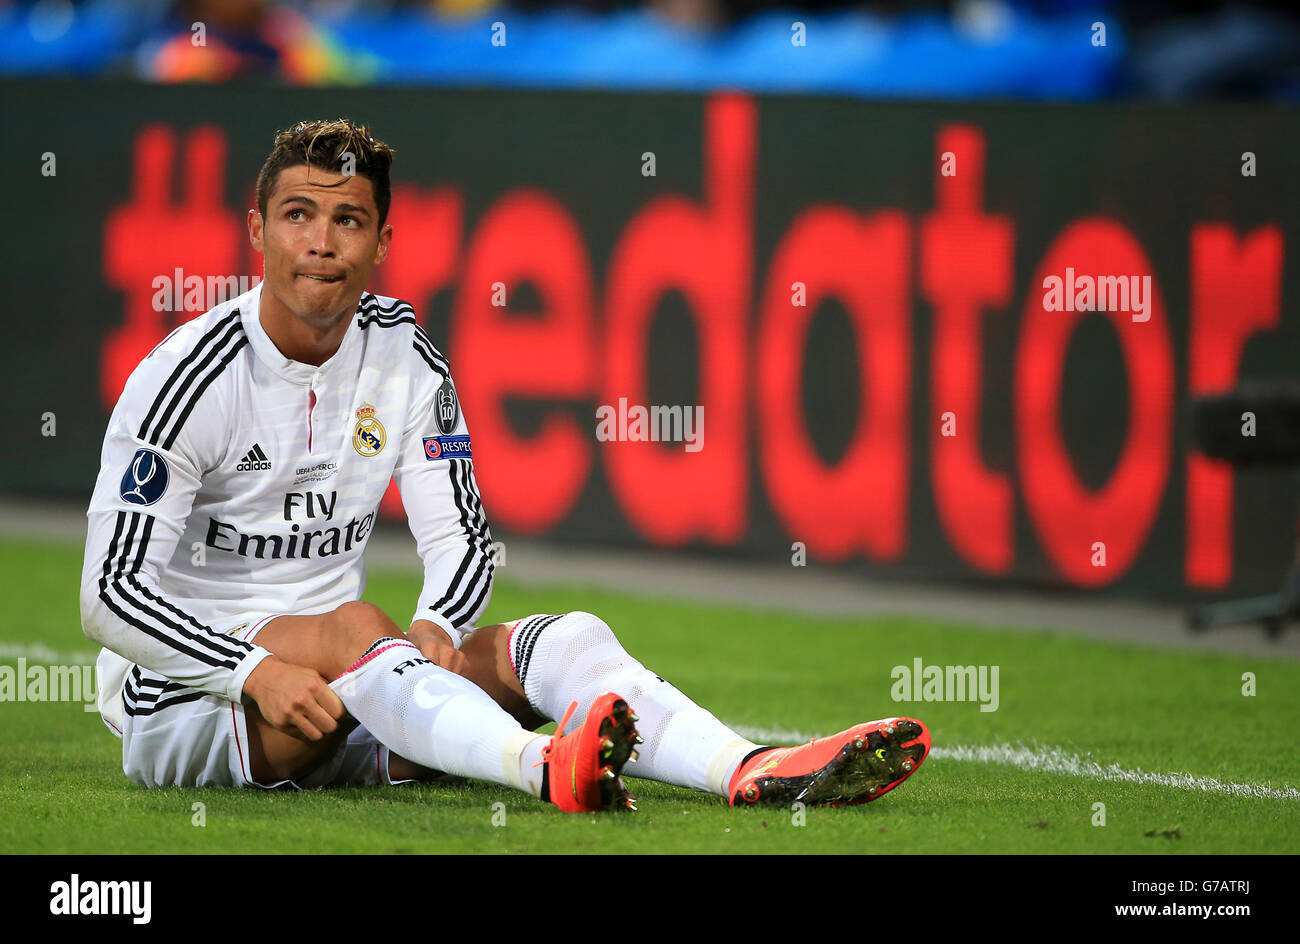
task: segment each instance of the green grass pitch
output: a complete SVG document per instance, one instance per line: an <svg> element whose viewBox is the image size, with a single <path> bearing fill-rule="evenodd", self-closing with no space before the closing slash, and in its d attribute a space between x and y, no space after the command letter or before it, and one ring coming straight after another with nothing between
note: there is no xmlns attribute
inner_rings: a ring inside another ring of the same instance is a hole
<svg viewBox="0 0 1300 944"><path fill-rule="evenodd" d="M1300 665L1283 660L1174 651L898 619L828 619L654 600L581 587L536 590L517 587L503 570L486 621L586 608L607 619L633 654L734 727L824 735L858 721L898 714L916 715L931 727L936 752L907 783L876 802L850 809L808 809L802 818L787 809L730 810L721 798L629 778L641 811L617 816L567 816L527 796L488 783L302 792L136 788L121 773L119 741L78 703L0 702L0 852L83 853L605 852L666 853L762 852L1300 853L1300 753L1295 732L1300 713ZM15 665L25 646L92 655L96 648L80 634L77 595L81 548L0 540L0 579L5 605L0 627L1 665ZM893 703L890 669L920 657L928 664L1000 665L999 710L982 713L974 702ZM415 577L373 574L366 597L404 620L419 590ZM1213 781L1187 788L1146 774L1189 774ZM1269 786L1264 796L1235 795L1224 788L1234 784ZM1046 765L1062 755L1082 761L1082 770ZM1242 675L1255 673L1256 695L1242 695ZM1022 748L1020 765L1004 762L1009 746ZM204 803L205 826L195 825L195 803ZM1105 804L1105 825L1094 825L1097 803Z"/></svg>

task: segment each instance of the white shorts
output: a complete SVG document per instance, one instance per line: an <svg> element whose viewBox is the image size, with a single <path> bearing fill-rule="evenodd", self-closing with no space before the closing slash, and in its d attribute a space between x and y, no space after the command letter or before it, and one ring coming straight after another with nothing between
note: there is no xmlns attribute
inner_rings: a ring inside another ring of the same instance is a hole
<svg viewBox="0 0 1300 944"><path fill-rule="evenodd" d="M205 692L192 689L138 666L131 666L122 692L123 720L122 728L123 768L129 780L146 787L168 786L285 787L311 789L334 785L372 785L397 783L389 776L389 751L364 728L357 727L329 760L298 781L255 782L250 769L249 742L244 706ZM278 613L245 619L230 632L250 641Z"/></svg>

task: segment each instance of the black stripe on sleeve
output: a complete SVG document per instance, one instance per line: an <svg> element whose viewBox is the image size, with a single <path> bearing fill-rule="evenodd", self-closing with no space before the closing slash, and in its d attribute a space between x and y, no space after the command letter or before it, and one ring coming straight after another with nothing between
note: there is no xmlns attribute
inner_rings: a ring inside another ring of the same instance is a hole
<svg viewBox="0 0 1300 944"><path fill-rule="evenodd" d="M171 428L170 432L161 444L163 449L170 449L175 441L188 417L203 394L210 385L224 370L244 346L248 343L247 336L242 334L242 324L239 338L220 361L214 370L210 371L197 386Z"/></svg>
<svg viewBox="0 0 1300 944"><path fill-rule="evenodd" d="M157 412L177 390L187 385L189 381L182 381L182 377L193 362L204 353L218 335L229 328L232 320L238 321L241 313L237 310L227 317L219 320L197 343L191 350L176 366L167 380L161 387L142 423L137 435L138 439L145 440L147 431Z"/></svg>
<svg viewBox="0 0 1300 944"><path fill-rule="evenodd" d="M379 305L376 296L363 296L363 301L358 310L357 324L362 327L374 325L385 329L410 324L413 328L413 345L416 351L431 369L445 377L450 377L449 360L432 343L428 335L416 320L413 307L403 300L395 300L391 306L385 307Z"/></svg>
<svg viewBox="0 0 1300 944"><path fill-rule="evenodd" d="M473 529L469 534L471 543L479 548L479 564L458 600L443 613L458 628L467 622L479 603L484 599L490 586L495 567L494 562L494 551L491 547L491 539L472 479L472 472L468 460L448 460L457 465L464 490L464 506L469 515L473 516ZM472 606L469 598L482 577L482 586ZM462 522L467 520L468 515L462 515ZM457 500L459 505L462 500L458 493Z"/></svg>
<svg viewBox="0 0 1300 944"><path fill-rule="evenodd" d="M416 350L431 368L448 378L450 377L449 361L432 343L424 332L417 326L413 343Z"/></svg>
<svg viewBox="0 0 1300 944"><path fill-rule="evenodd" d="M462 529L470 543L446 592L430 609L445 616L458 627L466 622L469 614L464 614L458 619L453 615L463 609L486 566L491 576L491 554L487 547L491 535L480 531L471 524L472 502L462 490L458 469L468 470L468 460L448 459L448 471L456 505L459 510ZM477 558L479 563L468 583L461 585L470 564ZM447 606L459 594L454 606Z"/></svg>
<svg viewBox="0 0 1300 944"><path fill-rule="evenodd" d="M125 622L184 655L210 666L234 669L245 654L253 650L248 643L217 633L147 590L138 580L137 575L144 558L154 518L133 511L112 577L107 572L100 580L100 598L110 610ZM181 615L196 628L191 630L140 600L130 584L144 596ZM132 551L141 517L146 520L135 559L128 570L126 561ZM108 557L112 558L117 542L121 538L127 512L119 512L117 527ZM134 615L129 609L137 610L141 616Z"/></svg>
<svg viewBox="0 0 1300 944"><path fill-rule="evenodd" d="M413 342L413 347L416 352L432 371L446 377L450 375L449 365L445 359L438 359L421 345L418 339Z"/></svg>
<svg viewBox="0 0 1300 944"><path fill-rule="evenodd" d="M205 624L154 594L138 581L138 574L143 564L146 549L155 520L153 516L132 513L143 519L145 523L141 539L141 548L131 569L121 576L130 583L145 597L166 607L193 625L198 633L190 633L181 626L172 622L159 612L154 615L159 621L184 633L219 654L240 658L253 651L252 645L234 637L217 633Z"/></svg>

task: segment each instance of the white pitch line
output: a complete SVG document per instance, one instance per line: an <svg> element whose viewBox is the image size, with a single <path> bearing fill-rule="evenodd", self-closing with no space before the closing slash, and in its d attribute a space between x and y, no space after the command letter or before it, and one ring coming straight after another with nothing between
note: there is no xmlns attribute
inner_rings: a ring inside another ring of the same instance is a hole
<svg viewBox="0 0 1300 944"><path fill-rule="evenodd" d="M1276 787L1266 784L1228 782L1184 772L1162 773L1122 767L1118 764L1104 764L1057 747L1040 745L1028 746L1000 743L991 745L940 745L932 748L931 756L937 759L997 764L1024 770L1063 774L1097 780L1155 785L1179 789L1226 794L1239 797L1300 801L1300 789L1289 786ZM806 733L737 725L735 731L758 743L774 744L805 742L816 735Z"/></svg>
<svg viewBox="0 0 1300 944"><path fill-rule="evenodd" d="M931 754L936 758L1006 765L1020 769L1065 774L1099 780L1156 785L1181 789L1227 794L1240 797L1285 800L1300 800L1300 789L1288 786L1276 787L1266 784L1228 782L1187 772L1163 773L1126 768L1114 763L1103 765L1089 758L1070 753L1058 747L1013 745L1002 743L993 745L960 745L934 747Z"/></svg>
<svg viewBox="0 0 1300 944"><path fill-rule="evenodd" d="M31 644L20 644L0 642L0 659L11 659L24 658L31 662L59 665L94 665L98 653L82 651L78 652L59 652L39 643Z"/></svg>

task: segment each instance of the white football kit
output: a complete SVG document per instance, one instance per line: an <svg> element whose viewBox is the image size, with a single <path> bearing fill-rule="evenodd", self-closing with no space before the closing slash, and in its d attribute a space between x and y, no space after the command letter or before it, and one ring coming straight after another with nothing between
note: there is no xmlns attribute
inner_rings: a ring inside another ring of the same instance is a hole
<svg viewBox="0 0 1300 944"><path fill-rule="evenodd" d="M423 588L413 617L442 625L457 644L489 603L493 572L492 541L474 479L470 439L445 359L432 345L406 302L364 293L337 352L319 368L288 360L261 328L261 284L174 330L132 373L110 419L92 500L81 590L82 630L101 644L99 707L106 724L123 739L123 770L144 785L250 785L242 698L245 679L269 652L256 644L256 632L277 614L321 614L360 597L365 583L364 550L390 479L396 481L424 568ZM387 782L387 751L359 727L335 757L298 785Z"/></svg>

